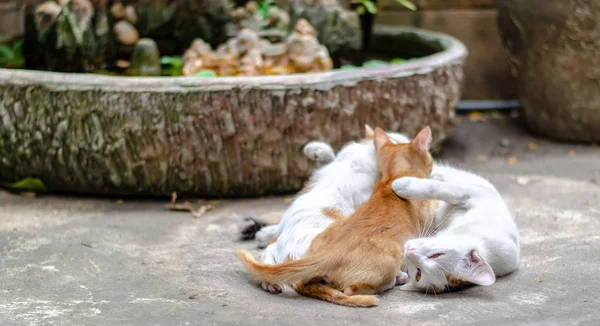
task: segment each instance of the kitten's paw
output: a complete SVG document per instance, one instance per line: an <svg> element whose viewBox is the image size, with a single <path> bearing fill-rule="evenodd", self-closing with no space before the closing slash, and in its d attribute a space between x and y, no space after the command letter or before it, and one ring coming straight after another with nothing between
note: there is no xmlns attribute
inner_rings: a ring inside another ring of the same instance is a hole
<svg viewBox="0 0 600 326"><path fill-rule="evenodd" d="M397 196L404 198L408 197L408 193L410 190L415 178L413 177L404 177L402 178L396 179L392 184L392 188L394 192L395 192Z"/></svg>
<svg viewBox="0 0 600 326"><path fill-rule="evenodd" d="M264 290L273 294L277 294L282 292L284 287L278 284L270 284L266 282L262 282L261 287L262 285L263 290Z"/></svg>
<svg viewBox="0 0 600 326"><path fill-rule="evenodd" d="M276 235L278 230L278 225L270 225L272 226L267 226L262 228L261 230L256 233L255 237L258 242L258 248L265 248L272 242Z"/></svg>
<svg viewBox="0 0 600 326"><path fill-rule="evenodd" d="M250 217L246 217L239 221L238 226L237 224L239 235L241 240L249 240L254 239L258 231L268 224L263 221Z"/></svg>
<svg viewBox="0 0 600 326"><path fill-rule="evenodd" d="M403 285L407 283L408 283L409 278L407 273L400 271L396 276L396 285Z"/></svg>
<svg viewBox="0 0 600 326"><path fill-rule="evenodd" d="M303 149L304 155L309 159L317 162L321 164L325 164L330 162L335 159L335 154L332 148L329 144L323 142L313 141L305 145Z"/></svg>

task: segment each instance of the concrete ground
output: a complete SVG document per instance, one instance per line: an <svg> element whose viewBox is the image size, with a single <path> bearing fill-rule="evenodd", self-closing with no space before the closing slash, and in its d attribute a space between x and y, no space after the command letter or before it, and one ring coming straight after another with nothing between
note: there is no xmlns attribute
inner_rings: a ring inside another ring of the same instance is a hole
<svg viewBox="0 0 600 326"><path fill-rule="evenodd" d="M599 276L600 260L600 147L556 143L529 135L520 118L501 118L476 123L466 118L445 147L443 159L480 173L495 183L513 211L520 230L522 251L520 270L488 287L475 287L456 293L429 295L392 290L382 295L380 306L368 309L348 308L298 296L292 290L276 295L265 293L247 277L232 252L235 247L255 248L254 242L239 242L236 237L236 224L241 217L249 215L273 220L287 207L283 197L221 202L216 209L199 218L193 218L190 213L165 211L161 201L98 199L50 196L31 198L0 192L0 325L46 324L67 325L214 325L255 325L430 324L538 324L600 324Z"/></svg>

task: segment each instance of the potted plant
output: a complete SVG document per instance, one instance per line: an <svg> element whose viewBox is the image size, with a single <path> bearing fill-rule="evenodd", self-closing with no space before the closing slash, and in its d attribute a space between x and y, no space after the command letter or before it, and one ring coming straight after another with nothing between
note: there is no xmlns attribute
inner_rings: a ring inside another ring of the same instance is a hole
<svg viewBox="0 0 600 326"><path fill-rule="evenodd" d="M377 13L378 10L377 5L377 0L346 0L349 4L349 6L358 12L360 16L362 31L362 48L365 49L369 48L374 22L374 17ZM409 0L394 0L398 3L410 10L415 11L417 7Z"/></svg>
<svg viewBox="0 0 600 326"><path fill-rule="evenodd" d="M496 0L499 28L510 64L512 72L517 81L520 100L524 108L528 126L535 132L545 136L559 139L581 141L600 141L600 62L597 57L600 50L600 1L563 0L559 1L535 0Z"/></svg>

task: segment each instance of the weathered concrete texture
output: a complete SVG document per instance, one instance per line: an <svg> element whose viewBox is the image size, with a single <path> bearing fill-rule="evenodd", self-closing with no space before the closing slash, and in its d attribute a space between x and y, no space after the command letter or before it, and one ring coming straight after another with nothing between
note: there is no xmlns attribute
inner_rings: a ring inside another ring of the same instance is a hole
<svg viewBox="0 0 600 326"><path fill-rule="evenodd" d="M556 324L598 324L600 320L597 295L600 288L598 253L600 249L600 185L600 148L554 143L531 137L516 120L491 120L483 123L464 122L446 146L443 158L482 173L496 184L515 214L522 240L522 261L520 270L490 287L476 287L461 292L433 296L392 290L382 296L381 306L370 309L346 308L299 296L290 291L277 295L266 294L246 276L233 254L234 247L254 248L253 242L241 243L236 240L236 222L245 215L274 217L287 207L281 197L223 202L213 211L196 220L190 214L164 211L161 202L127 200L119 206L114 199L95 199L46 196L36 199L28 199L6 193L0 195L0 325L42 324L75 325L217 324L266 325L418 324ZM507 165L504 155L514 155L519 159L515 165ZM511 142L507 150L497 144L501 138L508 138ZM491 156L487 164L475 160L478 155ZM530 141L537 143L535 152L527 148Z"/></svg>

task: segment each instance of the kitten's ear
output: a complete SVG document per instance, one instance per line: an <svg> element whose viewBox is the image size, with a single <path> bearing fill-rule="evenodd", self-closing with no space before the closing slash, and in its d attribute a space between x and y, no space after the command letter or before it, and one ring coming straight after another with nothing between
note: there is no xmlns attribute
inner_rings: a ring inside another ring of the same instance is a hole
<svg viewBox="0 0 600 326"><path fill-rule="evenodd" d="M478 285L488 286L494 284L496 279L495 274L490 265L486 262L483 259L475 250L471 250L464 259L464 261L466 268L463 276L465 280Z"/></svg>
<svg viewBox="0 0 600 326"><path fill-rule="evenodd" d="M418 292L419 290L419 288L413 282L409 282L399 287L401 291L407 291Z"/></svg>
<svg viewBox="0 0 600 326"><path fill-rule="evenodd" d="M379 151L384 145L392 143L390 139L386 133L380 128L376 128L374 132L375 136L374 137L374 143L377 151Z"/></svg>
<svg viewBox="0 0 600 326"><path fill-rule="evenodd" d="M366 138L373 138L375 134L372 128L367 124L365 124L365 132Z"/></svg>
<svg viewBox="0 0 600 326"><path fill-rule="evenodd" d="M426 126L425 128L421 130L413 140L411 143L414 148L418 151L422 153L425 153L429 151L430 146L432 139L430 126Z"/></svg>

